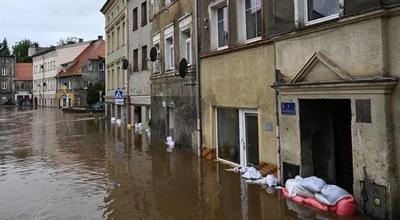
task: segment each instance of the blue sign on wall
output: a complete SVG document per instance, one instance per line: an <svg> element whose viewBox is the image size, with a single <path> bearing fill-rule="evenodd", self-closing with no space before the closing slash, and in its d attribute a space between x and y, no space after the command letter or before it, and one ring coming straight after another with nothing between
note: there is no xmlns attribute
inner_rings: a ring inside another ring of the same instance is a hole
<svg viewBox="0 0 400 220"><path fill-rule="evenodd" d="M118 89L116 90L115 91L114 96L115 104L118 105L124 105L124 102L123 91Z"/></svg>
<svg viewBox="0 0 400 220"><path fill-rule="evenodd" d="M296 115L296 104L293 102L282 102L281 105L281 114L284 115Z"/></svg>

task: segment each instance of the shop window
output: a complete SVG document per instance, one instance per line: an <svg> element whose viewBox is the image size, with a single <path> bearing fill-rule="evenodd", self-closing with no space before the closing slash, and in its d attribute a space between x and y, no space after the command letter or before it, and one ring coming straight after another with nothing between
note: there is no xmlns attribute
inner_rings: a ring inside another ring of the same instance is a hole
<svg viewBox="0 0 400 220"><path fill-rule="evenodd" d="M236 164L240 164L240 145L239 138L240 140L239 125L239 114L237 109L219 108L217 111L217 158L225 160Z"/></svg>

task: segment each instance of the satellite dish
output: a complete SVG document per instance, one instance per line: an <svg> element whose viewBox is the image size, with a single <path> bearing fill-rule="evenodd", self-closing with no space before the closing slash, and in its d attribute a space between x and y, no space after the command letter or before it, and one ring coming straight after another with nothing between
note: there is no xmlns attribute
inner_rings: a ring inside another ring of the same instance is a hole
<svg viewBox="0 0 400 220"><path fill-rule="evenodd" d="M154 62L158 59L158 52L156 47L152 47L150 51L150 59L153 63Z"/></svg>
<svg viewBox="0 0 400 220"><path fill-rule="evenodd" d="M183 79L187 74L188 64L186 59L185 58L181 59L181 60L179 64L179 74Z"/></svg>
<svg viewBox="0 0 400 220"><path fill-rule="evenodd" d="M41 69L44 69L44 65L42 63L40 66Z"/></svg>
<svg viewBox="0 0 400 220"><path fill-rule="evenodd" d="M47 85L46 82L43 82L43 86L45 87Z"/></svg>
<svg viewBox="0 0 400 220"><path fill-rule="evenodd" d="M64 86L68 87L67 86L67 82L64 82Z"/></svg>
<svg viewBox="0 0 400 220"><path fill-rule="evenodd" d="M125 70L127 70L129 66L129 63L127 59L123 59L122 64L122 68Z"/></svg>

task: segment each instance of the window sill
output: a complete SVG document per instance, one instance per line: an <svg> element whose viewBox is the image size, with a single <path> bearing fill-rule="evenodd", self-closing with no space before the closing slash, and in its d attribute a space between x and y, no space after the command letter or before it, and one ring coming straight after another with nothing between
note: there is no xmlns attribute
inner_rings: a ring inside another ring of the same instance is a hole
<svg viewBox="0 0 400 220"><path fill-rule="evenodd" d="M226 46L221 47L217 47L217 51L219 51L224 50L228 48L227 44Z"/></svg>
<svg viewBox="0 0 400 220"><path fill-rule="evenodd" d="M245 40L244 44L248 44L258 41L262 39L261 35L260 37L259 37L248 39Z"/></svg>
<svg viewBox="0 0 400 220"><path fill-rule="evenodd" d="M318 19L309 21L306 20L305 22L305 26L309 26L320 23L332 20L339 18L339 14L334 14L332 15Z"/></svg>

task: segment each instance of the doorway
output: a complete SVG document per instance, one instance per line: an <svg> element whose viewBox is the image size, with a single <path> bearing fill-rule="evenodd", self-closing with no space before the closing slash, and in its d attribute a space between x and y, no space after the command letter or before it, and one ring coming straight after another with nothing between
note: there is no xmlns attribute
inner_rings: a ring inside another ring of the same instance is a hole
<svg viewBox="0 0 400 220"><path fill-rule="evenodd" d="M300 122L301 144L301 173L303 177L315 175L323 179L328 183L337 185L345 189L351 194L353 191L353 177L352 154L351 123L351 101L346 99L312 99L308 100L299 100Z"/></svg>
<svg viewBox="0 0 400 220"><path fill-rule="evenodd" d="M259 166L259 147L258 124L258 115L256 110L250 110L227 108L217 108L216 112L217 122L217 158L235 164L243 166Z"/></svg>

